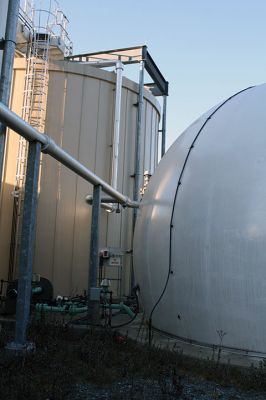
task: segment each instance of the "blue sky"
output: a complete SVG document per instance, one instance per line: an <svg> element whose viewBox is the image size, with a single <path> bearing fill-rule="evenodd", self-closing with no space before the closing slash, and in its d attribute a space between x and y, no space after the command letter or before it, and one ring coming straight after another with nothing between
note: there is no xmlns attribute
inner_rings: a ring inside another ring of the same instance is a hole
<svg viewBox="0 0 266 400"><path fill-rule="evenodd" d="M61 0L60 4L70 21L69 31L74 43L74 53L89 52L145 44L170 85L170 95L168 101L167 132L168 137L167 141L168 147L182 131L199 116L208 109L223 99L248 86L263 83L266 79L266 0L160 0L100 0L96 1L84 0Z"/></svg>

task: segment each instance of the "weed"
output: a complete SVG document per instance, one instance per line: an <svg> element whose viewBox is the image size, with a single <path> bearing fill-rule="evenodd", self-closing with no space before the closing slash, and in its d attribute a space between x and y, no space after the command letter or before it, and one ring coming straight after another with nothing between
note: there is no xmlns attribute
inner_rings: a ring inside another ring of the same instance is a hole
<svg viewBox="0 0 266 400"><path fill-rule="evenodd" d="M114 391L112 399L145 399L145 382L152 381L162 395L178 399L183 393L183 387L184 377L194 379L195 376L218 382L225 385L236 385L244 389L266 390L266 361L261 362L260 366L247 369L234 367L229 363L224 365L214 360L205 361L185 356L176 345L163 349L158 345L150 346L135 342L126 337L117 340L122 336L107 330L89 330L82 334L78 333L62 323L50 323L36 322L30 327L29 334L30 339L36 344L36 352L19 357L10 356L3 348L5 342L10 334L2 329L0 333L0 392L3 399L22 400L65 400L73 398L72 392L78 384L92 384L102 387L111 387L116 382L127 381L127 396ZM218 396L218 392L213 394L214 398Z"/></svg>

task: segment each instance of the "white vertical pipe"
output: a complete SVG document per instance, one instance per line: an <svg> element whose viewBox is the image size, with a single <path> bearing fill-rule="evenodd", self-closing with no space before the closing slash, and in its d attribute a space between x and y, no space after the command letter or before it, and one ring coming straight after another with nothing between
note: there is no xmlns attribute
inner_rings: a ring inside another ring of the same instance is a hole
<svg viewBox="0 0 266 400"><path fill-rule="evenodd" d="M166 119L167 101L167 97L165 94L163 97L163 106L162 123L162 129L161 146L161 158L163 157L165 153L166 141Z"/></svg>
<svg viewBox="0 0 266 400"><path fill-rule="evenodd" d="M112 173L111 186L115 189L117 189L118 183L118 163L120 135L120 131L121 109L122 87L122 83L123 73L124 67L121 61L117 61L115 69L116 69L116 81L115 104L115 110L114 125L113 146L112 169Z"/></svg>
<svg viewBox="0 0 266 400"><path fill-rule="evenodd" d="M133 198L139 200L140 190L140 181L141 173L140 168L141 156L140 158L141 152L141 136L143 133L143 122L144 100L144 82L145 62L143 59L140 63L139 78L139 86L138 107L137 128L136 132L135 145L135 178L134 183ZM138 213L134 212L133 221L133 230L135 225L137 214Z"/></svg>

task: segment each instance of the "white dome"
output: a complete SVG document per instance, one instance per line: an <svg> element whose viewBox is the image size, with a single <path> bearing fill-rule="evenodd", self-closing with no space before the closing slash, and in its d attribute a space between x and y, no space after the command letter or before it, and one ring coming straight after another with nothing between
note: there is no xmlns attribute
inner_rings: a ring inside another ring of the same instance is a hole
<svg viewBox="0 0 266 400"><path fill-rule="evenodd" d="M153 309L152 323L155 328L187 340L207 345L219 345L222 334L224 347L266 354L266 84L246 89L213 108L192 124L176 141L162 159L148 186L143 199L136 226L134 245L134 264L136 280L140 286L142 302L148 317Z"/></svg>

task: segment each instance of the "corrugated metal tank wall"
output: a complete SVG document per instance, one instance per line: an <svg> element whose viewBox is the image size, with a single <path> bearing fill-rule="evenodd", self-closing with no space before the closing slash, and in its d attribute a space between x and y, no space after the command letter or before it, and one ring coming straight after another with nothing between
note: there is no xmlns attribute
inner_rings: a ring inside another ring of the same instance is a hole
<svg viewBox="0 0 266 400"><path fill-rule="evenodd" d="M3 172L3 183L1 196L0 213L0 279L8 279L9 257L11 242L11 238L12 220L14 199L13 194L15 182L16 170L16 160L18 152L18 144L19 136L13 132L9 131L6 138L6 147L5 162ZM13 111L19 115L21 115L23 97L22 96L24 86L25 68L21 69L15 69L13 76L13 82L11 94L11 100L10 105Z"/></svg>
<svg viewBox="0 0 266 400"><path fill-rule="evenodd" d="M46 124L46 132L67 151L108 182L111 178L113 121L114 115L115 74L85 65L67 62L58 62L50 66ZM39 199L34 270L52 281L55 289L55 294L59 293L68 295L79 293L87 288L89 253L91 207L85 204L85 196L92 191L93 187L48 156L43 156ZM118 190L129 196L133 197L134 171L134 152L137 117L138 85L123 77L120 147L118 175ZM141 170L153 172L157 164L158 127L160 115L158 102L149 92L145 91L143 128L141 151ZM125 251L132 249L132 210L122 210L120 214L109 214L104 211L101 212L101 247L118 247ZM128 293L131 262L131 254L124 256L122 293ZM20 74L24 67L23 60L16 60L15 75ZM18 93L15 80L16 104Z"/></svg>

